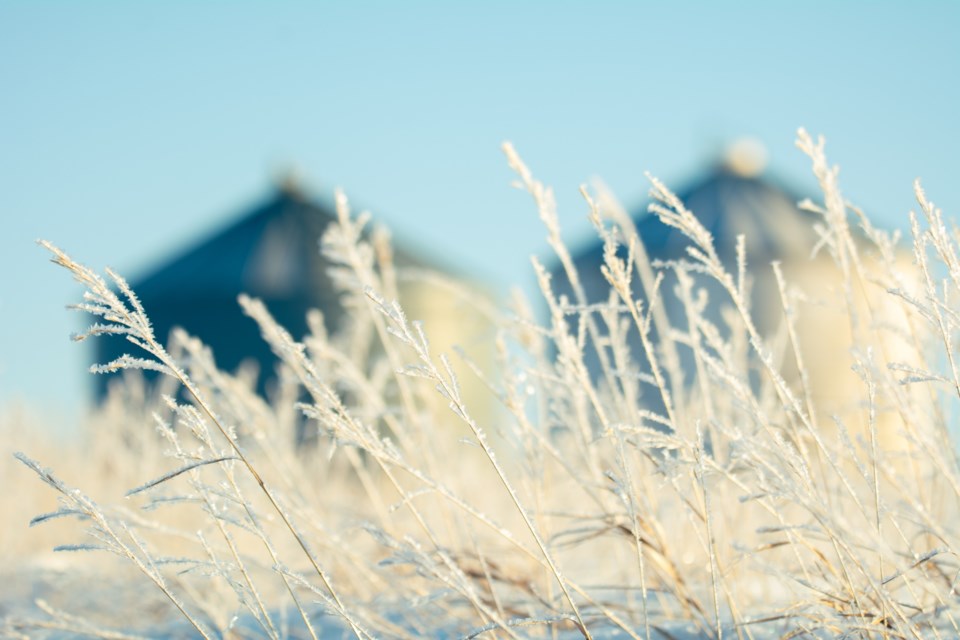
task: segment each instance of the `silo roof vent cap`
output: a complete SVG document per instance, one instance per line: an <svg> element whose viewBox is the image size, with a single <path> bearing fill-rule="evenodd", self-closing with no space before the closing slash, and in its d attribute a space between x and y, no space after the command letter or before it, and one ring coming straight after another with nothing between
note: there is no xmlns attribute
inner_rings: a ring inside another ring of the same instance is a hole
<svg viewBox="0 0 960 640"><path fill-rule="evenodd" d="M759 139L746 137L735 140L728 146L723 156L723 167L732 174L745 178L755 178L763 173L767 164L767 149Z"/></svg>

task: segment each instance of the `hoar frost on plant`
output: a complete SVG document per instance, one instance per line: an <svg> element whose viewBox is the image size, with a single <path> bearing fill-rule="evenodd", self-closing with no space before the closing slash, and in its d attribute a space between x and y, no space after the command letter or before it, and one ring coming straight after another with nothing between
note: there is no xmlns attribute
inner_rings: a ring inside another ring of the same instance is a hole
<svg viewBox="0 0 960 640"><path fill-rule="evenodd" d="M279 388L267 401L244 374L221 371L207 348L182 331L169 346L158 342L135 292L113 271L106 281L49 243L42 243L85 289L79 309L97 318L81 338L127 339L131 354L94 369L154 370L164 377L153 390L118 390L101 411L91 474L107 461L133 479L122 505L88 497L23 453L18 459L59 496L60 508L33 521L75 519L84 531L62 551L108 553L136 571L167 603L159 621L133 610L94 625L75 612L44 606L45 617L7 618L9 633L160 633L179 618L182 632L208 638L235 634L268 637L630 637L956 637L958 611L960 474L946 409L960 394L960 368L955 362L960 274L955 235L917 184L918 214L911 214L912 249L873 227L866 215L844 200L822 144L801 131L797 140L823 190L822 203L807 202L819 238L809 272L750 262L745 238L738 239L732 263L722 259L708 230L664 184L652 178L653 213L689 240L683 258L652 264L632 223L604 189L582 189L589 215L604 245L605 303L591 302L560 233L555 200L509 145L504 148L521 188L531 195L571 289L559 294L545 267L533 261L549 316L540 323L525 300L496 315L482 302L462 311L493 319L492 371L473 358L440 350L429 339L432 328L409 319L398 281L414 276L393 265L386 233L366 233L369 216L352 217L346 197L337 195L338 218L321 243L352 316L342 330L328 334L319 315L310 316L311 333L297 338L277 324L264 303L244 296L239 302L282 363ZM780 306L776 332L757 322L750 281L761 269L773 274ZM834 407L817 341L831 339L831 360L853 395ZM494 412L469 404L467 391L486 386ZM833 318L835 331L809 330L821 316ZM678 304L684 318L665 313L669 302Z"/></svg>

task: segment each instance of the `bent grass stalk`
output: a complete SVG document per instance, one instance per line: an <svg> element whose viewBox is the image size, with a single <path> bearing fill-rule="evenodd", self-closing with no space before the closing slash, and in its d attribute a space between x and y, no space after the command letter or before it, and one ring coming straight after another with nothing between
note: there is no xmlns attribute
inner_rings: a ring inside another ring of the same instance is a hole
<svg viewBox="0 0 960 640"><path fill-rule="evenodd" d="M74 340L80 341L89 337L108 334L120 334L153 357L153 361L122 356L113 362L97 367L96 371L108 372L126 368L154 370L177 379L215 426L258 485L299 546L335 602L339 613L348 623L359 639L368 636L345 610L325 571L321 567L303 539L253 465L238 445L235 437L225 428L192 381L156 340L146 314L137 297L122 277L110 270L108 274L132 306L130 310L109 287L101 277L74 261L64 252L50 242L40 241L41 245L53 254L53 262L70 271L76 280L85 286L84 302L75 306L77 310L88 312L105 320L108 324L95 323L85 332L74 336ZM304 621L313 637L317 637L306 617Z"/></svg>

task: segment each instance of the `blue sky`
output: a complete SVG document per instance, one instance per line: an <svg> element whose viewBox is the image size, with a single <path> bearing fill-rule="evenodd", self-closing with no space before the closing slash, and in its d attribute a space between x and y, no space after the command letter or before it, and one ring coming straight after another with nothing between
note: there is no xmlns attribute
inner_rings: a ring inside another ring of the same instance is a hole
<svg viewBox="0 0 960 640"><path fill-rule="evenodd" d="M0 301L0 407L19 401L69 421L83 399L88 351L67 339L78 319L63 309L79 292L32 241L50 239L90 266L112 266L133 278L180 246L266 196L276 175L292 167L320 198L339 186L410 245L491 282L503 292L513 283L530 289L530 254L547 255L544 233L528 198L512 188L499 143L511 139L538 176L556 188L566 237L575 246L590 234L577 186L595 176L603 178L630 209L643 204L646 170L679 187L739 136L754 136L767 144L771 172L802 190L813 188L807 164L792 145L798 125L827 136L830 156L841 165L844 193L888 227L902 226L912 205L911 180L921 176L930 196L952 216L960 210L957 152L960 147L960 3L950 2L568 2L400 3L342 2L3 2L0 6Z"/></svg>

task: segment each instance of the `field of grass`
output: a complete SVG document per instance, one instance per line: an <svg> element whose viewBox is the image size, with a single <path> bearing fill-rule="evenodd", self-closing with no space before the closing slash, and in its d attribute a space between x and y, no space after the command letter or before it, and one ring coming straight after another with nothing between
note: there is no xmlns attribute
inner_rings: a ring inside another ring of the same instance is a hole
<svg viewBox="0 0 960 640"><path fill-rule="evenodd" d="M128 339L130 355L101 367L130 373L89 420L84 440L68 446L43 440L28 414L6 413L4 444L16 443L18 464L3 464L4 631L12 637L93 637L512 638L950 638L960 636L960 470L951 429L960 380L954 345L960 326L958 237L920 188L906 241L873 228L867 216L845 202L820 142L800 131L798 142L822 188L822 201L805 205L817 213L819 276L795 279L777 264L723 264L708 232L662 183L651 180L656 214L690 238L687 259L665 265L649 265L606 195L584 188L585 206L605 243L608 304L588 304L581 290L561 297L538 262L543 303L516 299L502 311L464 306L463 312L490 315L490 366L458 353L439 353L429 344L430 326L420 326L394 298L396 272L340 196L337 223L323 238L352 320L330 336L317 316L302 342L287 333L257 299L238 300L283 363L280 386L265 400L247 375L218 370L214 355L188 334L161 345L135 295L114 272L103 278L49 243L43 246L84 288L80 309L97 319L79 339ZM840 319L839 344L833 366L848 376L841 409L820 404L826 370L805 328L823 312ZM560 260L570 264L559 234L552 196L508 146L508 161L531 196ZM773 269L779 283L780 329L762 335L749 296L750 277ZM466 387L484 386L494 410L466 403ZM670 296L683 302L683 321L657 313ZM140 369L160 372L161 383L146 387L136 375ZM722 326L705 310L714 304L724 308ZM631 356L631 343L642 348L643 366ZM531 311L546 304L546 322ZM585 363L607 363L599 375Z"/></svg>

